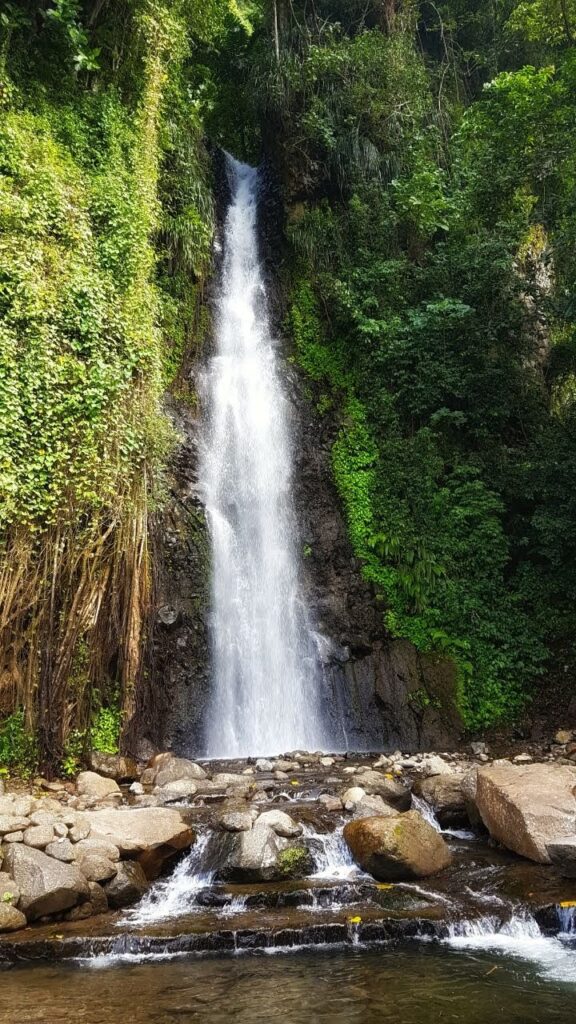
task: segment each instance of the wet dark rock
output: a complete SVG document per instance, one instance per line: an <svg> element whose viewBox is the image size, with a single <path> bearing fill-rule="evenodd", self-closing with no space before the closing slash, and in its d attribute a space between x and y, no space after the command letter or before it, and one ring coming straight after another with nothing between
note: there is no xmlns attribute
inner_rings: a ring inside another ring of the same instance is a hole
<svg viewBox="0 0 576 1024"><path fill-rule="evenodd" d="M122 908L132 905L142 897L149 887L149 883L141 866L133 860L119 863L115 876L103 887L109 906L113 908Z"/></svg>
<svg viewBox="0 0 576 1024"><path fill-rule="evenodd" d="M556 842L548 843L546 848L551 862L561 875L568 878L576 878L576 835L574 838Z"/></svg>
<svg viewBox="0 0 576 1024"><path fill-rule="evenodd" d="M463 775L459 773L452 773L432 776L415 783L415 792L425 800L432 808L440 824L444 827L456 826L468 824L469 820L466 805L466 799L462 787Z"/></svg>

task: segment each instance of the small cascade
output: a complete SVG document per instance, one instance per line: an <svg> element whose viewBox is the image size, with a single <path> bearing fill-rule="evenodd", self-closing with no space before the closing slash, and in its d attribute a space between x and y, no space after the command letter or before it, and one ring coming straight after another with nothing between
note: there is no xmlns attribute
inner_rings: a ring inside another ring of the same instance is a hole
<svg viewBox="0 0 576 1024"><path fill-rule="evenodd" d="M215 871L205 863L209 839L209 835L200 835L188 856L180 863L169 877L159 880L149 891L135 908L127 913L121 924L146 925L180 916L194 909L198 893L211 885Z"/></svg>
<svg viewBox="0 0 576 1024"><path fill-rule="evenodd" d="M337 879L352 879L360 877L363 873L354 861L343 836L343 826L330 833L318 833L308 826L304 826L303 834L306 839L310 840L309 844L316 863L316 872L312 877L316 878Z"/></svg>
<svg viewBox="0 0 576 1024"><path fill-rule="evenodd" d="M470 830L464 829L454 829L450 828L444 829L439 822L433 809L425 800L413 793L412 794L412 809L418 811L425 820L437 831L448 837L464 840L475 840L476 834Z"/></svg>
<svg viewBox="0 0 576 1024"><path fill-rule="evenodd" d="M515 913L506 922L493 915L483 916L476 919L456 922L448 926L448 937L445 941L452 947L494 951L530 962L546 977L568 982L576 982L576 958L572 949L557 938L548 937L543 934L536 920L526 909Z"/></svg>
<svg viewBox="0 0 576 1024"><path fill-rule="evenodd" d="M562 937L571 937L576 938L576 904L565 905L559 904L557 908L557 912L560 925L560 933Z"/></svg>
<svg viewBox="0 0 576 1024"><path fill-rule="evenodd" d="M412 794L412 800L411 809L418 811L425 821L433 827L437 832L442 832L442 828L432 808L425 800L413 793Z"/></svg>

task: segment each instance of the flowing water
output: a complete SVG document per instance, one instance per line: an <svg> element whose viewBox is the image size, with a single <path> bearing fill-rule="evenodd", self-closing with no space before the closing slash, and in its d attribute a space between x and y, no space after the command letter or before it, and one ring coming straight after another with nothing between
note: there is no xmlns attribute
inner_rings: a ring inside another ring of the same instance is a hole
<svg viewBox="0 0 576 1024"><path fill-rule="evenodd" d="M231 199L224 227L223 258L216 312L216 346L204 379L204 399L207 415L200 475L204 494L212 547L212 601L213 697L206 723L207 755L228 757L276 753L296 748L315 749L333 746L321 712L322 675L299 580L299 543L292 500L292 413L282 380L276 343L272 336L258 242L258 198L260 182L258 170L227 157Z"/></svg>

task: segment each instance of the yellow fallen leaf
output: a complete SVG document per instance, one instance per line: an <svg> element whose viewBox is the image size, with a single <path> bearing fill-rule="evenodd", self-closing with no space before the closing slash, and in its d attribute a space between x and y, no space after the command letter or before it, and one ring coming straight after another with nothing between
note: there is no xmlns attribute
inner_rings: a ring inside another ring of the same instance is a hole
<svg viewBox="0 0 576 1024"><path fill-rule="evenodd" d="M296 780L291 780L291 783L289 783L293 786L299 786L299 782Z"/></svg>
<svg viewBox="0 0 576 1024"><path fill-rule="evenodd" d="M559 905L562 909L566 909L576 907L576 900L571 900L567 901L561 901Z"/></svg>
<svg viewBox="0 0 576 1024"><path fill-rule="evenodd" d="M361 923L362 919L360 916L356 916L352 917L348 918L349 923L356 924Z"/></svg>
<svg viewBox="0 0 576 1024"><path fill-rule="evenodd" d="M391 773L386 773L385 776L386 779L392 780L393 778L393 774Z"/></svg>
<svg viewBox="0 0 576 1024"><path fill-rule="evenodd" d="M389 890L393 888L393 884L389 883L378 883L376 887L380 890Z"/></svg>

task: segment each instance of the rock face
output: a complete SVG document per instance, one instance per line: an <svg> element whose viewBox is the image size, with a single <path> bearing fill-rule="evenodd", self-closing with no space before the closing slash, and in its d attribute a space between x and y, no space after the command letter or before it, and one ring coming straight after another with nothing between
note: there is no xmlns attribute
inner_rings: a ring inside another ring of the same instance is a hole
<svg viewBox="0 0 576 1024"><path fill-rule="evenodd" d="M550 858L551 862L560 874L568 878L576 878L576 837L574 838L547 844L547 852Z"/></svg>
<svg viewBox="0 0 576 1024"><path fill-rule="evenodd" d="M409 810L411 803L411 794L408 788L393 778L374 770L367 770L358 775L360 785L368 795L380 795L386 803L400 811Z"/></svg>
<svg viewBox="0 0 576 1024"><path fill-rule="evenodd" d="M323 649L326 701L335 736L343 721L351 749L449 749L457 744L463 725L455 708L456 672L452 662L417 652L406 640L391 640L385 632L382 610L353 553L332 471L331 449L339 427L332 416L319 417L305 392L311 385L292 371L288 382L300 424L294 476L296 506L301 535L309 551L304 567L306 596L315 626L326 640ZM199 419L185 404L170 399L170 411L181 439L168 475L169 499L162 519L158 519L155 547L158 594L152 661L138 697L138 712L134 725L134 752L170 747L183 754L202 750L210 690L208 621L210 596L209 541L197 478ZM186 367L185 378L195 367Z"/></svg>
<svg viewBox="0 0 576 1024"><path fill-rule="evenodd" d="M190 846L194 839L194 833L183 820L179 812L168 808L151 807L147 808L99 810L85 813L85 817L92 830L90 834L91 839L103 838L117 848L122 856L126 856L138 860L149 880L157 877L165 860L174 856L177 852Z"/></svg>
<svg viewBox="0 0 576 1024"><path fill-rule="evenodd" d="M395 817L369 817L349 822L344 828L344 837L354 858L361 868L382 881L396 881L413 879L432 875L448 867L451 862L451 854L443 838L416 812L411 811Z"/></svg>
<svg viewBox="0 0 576 1024"><path fill-rule="evenodd" d="M5 848L5 864L21 893L19 907L29 920L34 920L44 915L57 913L75 905L79 899L89 895L88 882L76 866L62 863L51 858L41 851L18 844Z"/></svg>
<svg viewBox="0 0 576 1024"><path fill-rule="evenodd" d="M563 839L574 839L576 832L576 769L558 764L536 764L521 766L502 764L478 769L475 802L483 822L493 838L517 854L540 863L550 863L551 859L547 846Z"/></svg>
<svg viewBox="0 0 576 1024"><path fill-rule="evenodd" d="M429 777L416 783L415 790L433 809L441 825L445 827L466 824L468 820L465 795L462 788L463 775L455 772L450 774L446 773Z"/></svg>

